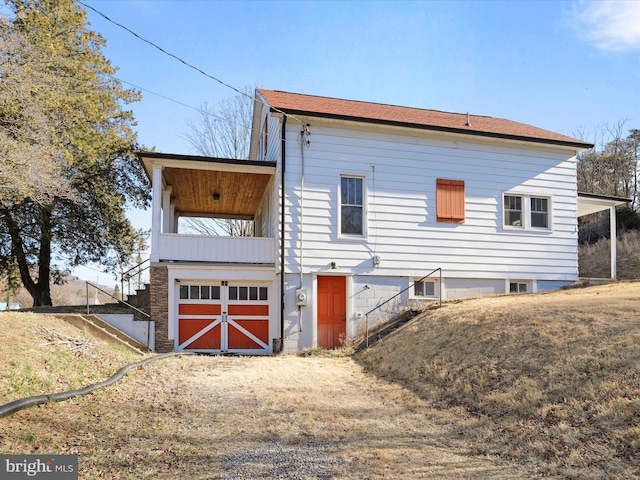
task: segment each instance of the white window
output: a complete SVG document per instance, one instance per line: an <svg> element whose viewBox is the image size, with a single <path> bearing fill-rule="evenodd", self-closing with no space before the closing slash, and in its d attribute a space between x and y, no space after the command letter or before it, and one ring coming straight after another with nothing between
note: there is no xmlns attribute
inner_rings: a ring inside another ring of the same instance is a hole
<svg viewBox="0 0 640 480"><path fill-rule="evenodd" d="M537 197L530 197L531 205L531 226L534 228L549 228L549 224L548 220L549 214L548 205L549 203L547 198Z"/></svg>
<svg viewBox="0 0 640 480"><path fill-rule="evenodd" d="M365 232L364 225L364 179L360 177L342 176L340 187L340 234L343 236L364 236Z"/></svg>
<svg viewBox="0 0 640 480"><path fill-rule="evenodd" d="M503 195L503 226L508 229L536 229L551 230L550 213L550 207L551 203L550 198L536 195L507 193Z"/></svg>
<svg viewBox="0 0 640 480"><path fill-rule="evenodd" d="M526 293L529 291L528 286L528 284L524 282L519 282L513 281L509 283L509 293Z"/></svg>
<svg viewBox="0 0 640 480"><path fill-rule="evenodd" d="M434 280L424 280L422 281L415 281L413 288L413 297L418 298L437 298L436 288L438 283Z"/></svg>
<svg viewBox="0 0 640 480"><path fill-rule="evenodd" d="M179 298L182 300L190 299L191 300L220 300L220 285L183 285L185 284L179 286Z"/></svg>
<svg viewBox="0 0 640 480"><path fill-rule="evenodd" d="M504 226L515 226L519 227L523 226L522 223L522 196L506 195L504 197Z"/></svg>

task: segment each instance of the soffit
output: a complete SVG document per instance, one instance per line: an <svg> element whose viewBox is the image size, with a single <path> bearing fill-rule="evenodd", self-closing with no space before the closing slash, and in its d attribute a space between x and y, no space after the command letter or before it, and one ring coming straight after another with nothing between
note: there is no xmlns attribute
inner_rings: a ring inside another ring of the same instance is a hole
<svg viewBox="0 0 640 480"><path fill-rule="evenodd" d="M163 174L166 185L171 187L172 196L175 200L176 210L182 212L226 216L255 216L272 175L221 171L198 170L164 167ZM214 201L213 194L219 195L219 201Z"/></svg>
<svg viewBox="0 0 640 480"><path fill-rule="evenodd" d="M598 212L608 210L612 207L615 207L629 204L631 200L623 198L617 197L599 195L583 193L578 193L578 211L577 216L579 217Z"/></svg>

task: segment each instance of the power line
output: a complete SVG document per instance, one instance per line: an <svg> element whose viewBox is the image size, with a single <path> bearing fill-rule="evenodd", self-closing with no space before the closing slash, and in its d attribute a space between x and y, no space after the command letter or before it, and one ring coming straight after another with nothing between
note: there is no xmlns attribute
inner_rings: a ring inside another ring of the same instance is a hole
<svg viewBox="0 0 640 480"><path fill-rule="evenodd" d="M109 22L123 29L138 39L158 50L164 54L173 58L189 68L190 68L228 88L245 97L254 100L254 97L208 73L178 56L166 50L155 43L142 37L134 31L120 23L115 21L100 11L80 0L77 3L94 12ZM272 106L270 108L279 113L299 122L304 125L303 121ZM264 105L264 102L257 98L255 99Z"/></svg>
<svg viewBox="0 0 640 480"><path fill-rule="evenodd" d="M150 45L165 54L173 58L188 67L195 70L203 75L240 94L252 98L245 93L229 84L226 83L214 76L209 74L203 70L172 53L169 52L153 42L144 38L129 28L113 20L106 15L89 5L79 0L78 3L86 8L91 10L105 19L109 22L123 29L140 40Z"/></svg>
<svg viewBox="0 0 640 480"><path fill-rule="evenodd" d="M199 112L208 114L215 118L221 119L223 118L208 113L197 107L195 107L180 101L164 95L150 90L130 82L117 78L121 82L135 88L146 92L159 97L177 104Z"/></svg>

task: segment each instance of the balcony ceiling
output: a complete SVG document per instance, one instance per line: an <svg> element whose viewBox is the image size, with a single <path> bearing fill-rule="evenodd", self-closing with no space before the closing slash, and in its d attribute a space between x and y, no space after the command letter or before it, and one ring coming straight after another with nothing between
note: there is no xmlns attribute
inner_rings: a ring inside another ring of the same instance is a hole
<svg viewBox="0 0 640 480"><path fill-rule="evenodd" d="M224 171L200 170L165 167L163 173L166 184L172 187L172 195L176 203L176 210L185 213L191 213L235 217L253 217L256 213L271 178L271 174ZM219 195L219 200L214 200L214 194Z"/></svg>

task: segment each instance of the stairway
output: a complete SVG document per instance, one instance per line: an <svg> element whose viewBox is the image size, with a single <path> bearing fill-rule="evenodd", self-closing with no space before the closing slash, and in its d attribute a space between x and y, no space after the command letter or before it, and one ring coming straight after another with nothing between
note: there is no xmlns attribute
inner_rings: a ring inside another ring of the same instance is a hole
<svg viewBox="0 0 640 480"><path fill-rule="evenodd" d="M140 289L136 289L136 293L131 295L127 295L127 303L143 311L148 313L150 310L150 285L145 283L144 288Z"/></svg>
<svg viewBox="0 0 640 480"><path fill-rule="evenodd" d="M95 315L59 313L60 314L48 313L46 314L61 319L82 330L86 329L97 338L122 345L136 353L143 354L149 352L148 347L101 319Z"/></svg>
<svg viewBox="0 0 640 480"><path fill-rule="evenodd" d="M379 341L388 336L405 325L420 313L422 311L410 309L405 311L385 322L373 328L369 333L369 346ZM356 347L357 352L367 347L366 338Z"/></svg>

